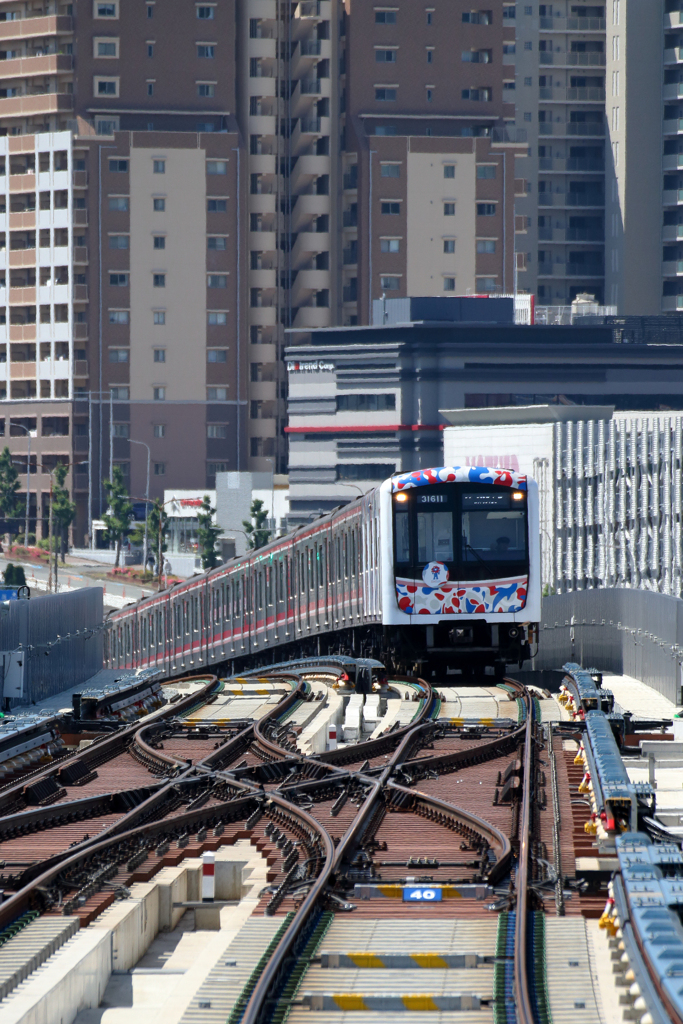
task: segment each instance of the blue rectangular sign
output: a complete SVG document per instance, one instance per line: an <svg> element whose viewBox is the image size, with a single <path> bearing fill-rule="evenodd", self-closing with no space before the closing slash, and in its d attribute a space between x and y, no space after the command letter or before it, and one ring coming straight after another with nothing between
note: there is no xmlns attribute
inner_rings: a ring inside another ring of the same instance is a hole
<svg viewBox="0 0 683 1024"><path fill-rule="evenodd" d="M437 902L442 901L442 891L441 887L403 887L403 902Z"/></svg>

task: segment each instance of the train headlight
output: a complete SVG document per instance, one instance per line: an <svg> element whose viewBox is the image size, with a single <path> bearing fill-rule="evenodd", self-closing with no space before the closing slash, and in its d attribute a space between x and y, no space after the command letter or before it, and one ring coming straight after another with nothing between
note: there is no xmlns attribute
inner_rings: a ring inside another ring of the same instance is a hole
<svg viewBox="0 0 683 1024"><path fill-rule="evenodd" d="M513 501L524 501L524 491L513 491L512 496Z"/></svg>
<svg viewBox="0 0 683 1024"><path fill-rule="evenodd" d="M396 502L403 503L408 501L408 495L404 492L398 492L395 497Z"/></svg>
<svg viewBox="0 0 683 1024"><path fill-rule="evenodd" d="M519 637L520 632L519 627L513 626L508 629L508 637L511 639L515 639Z"/></svg>

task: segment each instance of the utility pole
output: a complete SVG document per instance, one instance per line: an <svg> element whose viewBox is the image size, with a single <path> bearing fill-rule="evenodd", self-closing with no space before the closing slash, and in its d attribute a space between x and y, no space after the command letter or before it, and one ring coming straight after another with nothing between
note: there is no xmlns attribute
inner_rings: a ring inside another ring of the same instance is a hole
<svg viewBox="0 0 683 1024"><path fill-rule="evenodd" d="M146 569L147 556L148 550L148 524L149 502L150 470L150 461L151 455L149 446L144 442L129 438L129 443L136 443L144 446L147 450L147 471L145 501L145 522L143 548L143 576Z"/></svg>

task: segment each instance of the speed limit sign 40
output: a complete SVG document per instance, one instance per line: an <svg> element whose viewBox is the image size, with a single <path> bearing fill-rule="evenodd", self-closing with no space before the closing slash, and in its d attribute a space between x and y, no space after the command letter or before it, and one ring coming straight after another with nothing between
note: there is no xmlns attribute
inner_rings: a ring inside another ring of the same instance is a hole
<svg viewBox="0 0 683 1024"><path fill-rule="evenodd" d="M403 892L403 902L438 902L442 900L442 891L440 887L404 887Z"/></svg>

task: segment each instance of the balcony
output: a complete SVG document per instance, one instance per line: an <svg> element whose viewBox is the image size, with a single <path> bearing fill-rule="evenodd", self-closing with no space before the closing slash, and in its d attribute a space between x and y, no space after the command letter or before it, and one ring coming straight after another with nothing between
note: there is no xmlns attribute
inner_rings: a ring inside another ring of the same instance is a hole
<svg viewBox="0 0 683 1024"><path fill-rule="evenodd" d="M678 28L683 25L683 11L680 10L676 11L664 12L664 29Z"/></svg>
<svg viewBox="0 0 683 1024"><path fill-rule="evenodd" d="M541 17L539 20L539 27L542 32L604 32L606 28L606 20L603 18L573 17L553 16L555 17Z"/></svg>
<svg viewBox="0 0 683 1024"><path fill-rule="evenodd" d="M292 209L291 222L292 230L298 232L309 227L313 219L330 212L330 201L329 196L306 192L298 195Z"/></svg>
<svg viewBox="0 0 683 1024"><path fill-rule="evenodd" d="M604 173L605 167L604 160L594 159L568 158L564 159L560 158L555 159L549 158L539 158L539 170L544 171L550 171L564 173L584 172L597 173Z"/></svg>
<svg viewBox="0 0 683 1024"><path fill-rule="evenodd" d="M344 228L353 228L358 226L358 219L357 210L351 211L344 211L342 215L342 223Z"/></svg>
<svg viewBox="0 0 683 1024"><path fill-rule="evenodd" d="M677 296L666 296L662 298L662 312L679 312L683 311L683 295L679 295Z"/></svg>
<svg viewBox="0 0 683 1024"><path fill-rule="evenodd" d="M674 206L683 205L683 189L679 189L675 190L663 190L663 205L668 206Z"/></svg>
<svg viewBox="0 0 683 1024"><path fill-rule="evenodd" d="M331 326L331 312L329 308L322 308L311 306L305 306L298 309L294 318L293 327L300 329L309 329L322 328Z"/></svg>
<svg viewBox="0 0 683 1024"><path fill-rule="evenodd" d="M10 268L28 267L36 267L36 250L34 245L32 248L14 249L10 250L9 255L9 264Z"/></svg>
<svg viewBox="0 0 683 1024"><path fill-rule="evenodd" d="M358 187L358 180L357 165L353 171L345 173L343 176L343 189L346 191L356 191Z"/></svg>
<svg viewBox="0 0 683 1024"><path fill-rule="evenodd" d="M249 270L249 281L250 287L271 290L277 289L277 272L276 268L259 268Z"/></svg>
<svg viewBox="0 0 683 1024"><path fill-rule="evenodd" d="M263 98L277 98L277 79L274 73L264 70L261 74L248 78L248 95Z"/></svg>
<svg viewBox="0 0 683 1024"><path fill-rule="evenodd" d="M343 265L348 266L352 266L357 265L358 259L358 253L357 246L352 246L343 249L342 258Z"/></svg>
<svg viewBox="0 0 683 1024"><path fill-rule="evenodd" d="M678 224L674 225L665 225L663 228L662 235L663 241L678 241L683 240L683 224Z"/></svg>
<svg viewBox="0 0 683 1024"><path fill-rule="evenodd" d="M296 194L302 191L310 184L313 179L330 172L330 156L318 155L303 155L298 157L291 172L290 181L292 192Z"/></svg>
<svg viewBox="0 0 683 1024"><path fill-rule="evenodd" d="M275 214L277 209L277 197L274 191L271 193L251 194L249 197L249 209L251 213L262 214Z"/></svg>
<svg viewBox="0 0 683 1024"><path fill-rule="evenodd" d="M683 133L683 118L678 118L674 119L665 119L663 122L663 131L665 135L674 135Z"/></svg>
<svg viewBox="0 0 683 1024"><path fill-rule="evenodd" d="M84 284L75 284L73 287L73 300L76 302L88 302L88 286Z"/></svg>
<svg viewBox="0 0 683 1024"><path fill-rule="evenodd" d="M663 100L668 101L675 100L683 98L683 82L671 83L663 85Z"/></svg>
<svg viewBox="0 0 683 1024"><path fill-rule="evenodd" d="M254 326L271 327L275 327L278 322L277 316L278 310L277 306L273 304L274 305L253 307L249 307L249 323Z"/></svg>
<svg viewBox="0 0 683 1024"><path fill-rule="evenodd" d="M545 51L539 53L539 63L544 66L551 65L555 67L601 67L606 65L606 57L605 53L577 53L564 51L558 52Z"/></svg>
<svg viewBox="0 0 683 1024"><path fill-rule="evenodd" d="M312 108L313 102L325 96L329 97L331 93L329 77L322 79L302 79L297 82L292 94L290 108L293 117L305 116Z"/></svg>
<svg viewBox="0 0 683 1024"><path fill-rule="evenodd" d="M10 379L16 380L36 379L36 362L22 362L18 361L10 363Z"/></svg>
<svg viewBox="0 0 683 1024"><path fill-rule="evenodd" d="M297 273L290 292L292 306L299 306L307 304L311 299L312 294L324 289L329 289L330 283L330 274L328 270L302 269Z"/></svg>
<svg viewBox="0 0 683 1024"><path fill-rule="evenodd" d="M344 303L357 303L358 299L358 290L356 285L348 285L343 287L343 292L342 297Z"/></svg>
<svg viewBox="0 0 683 1024"><path fill-rule="evenodd" d="M538 205L544 207L604 207L604 195L600 194L572 192L538 192Z"/></svg>
<svg viewBox="0 0 683 1024"><path fill-rule="evenodd" d="M275 36L262 35L249 38L247 51L248 57L273 61L277 59L277 41Z"/></svg>
<svg viewBox="0 0 683 1024"><path fill-rule="evenodd" d="M249 236L249 247L250 251L270 252L276 252L278 247L277 234L275 231L263 231L259 232L251 232Z"/></svg>
<svg viewBox="0 0 683 1024"><path fill-rule="evenodd" d="M302 231L297 236L292 248L291 257L292 266L296 268L305 262L309 262L313 254L329 251L330 247L330 237L328 232L318 232Z"/></svg>
<svg viewBox="0 0 683 1024"><path fill-rule="evenodd" d="M310 38L302 38L294 49L290 66L293 80L306 76L310 78L316 61L322 58L330 57L330 41Z"/></svg>
<svg viewBox="0 0 683 1024"><path fill-rule="evenodd" d="M73 59L71 55L54 53L10 59L0 62L0 75L3 79L14 78L24 78L70 72L73 67Z"/></svg>
<svg viewBox="0 0 683 1024"><path fill-rule="evenodd" d="M541 101L558 102L597 102L604 103L605 99L605 92L604 88L594 87L583 87L557 88L541 87L539 90L539 97Z"/></svg>
<svg viewBox="0 0 683 1024"><path fill-rule="evenodd" d="M587 279L604 278L604 268L602 264L583 264L571 262L554 262L552 263L542 261L538 263L538 277L577 277Z"/></svg>
<svg viewBox="0 0 683 1024"><path fill-rule="evenodd" d="M561 137L605 137L605 126L603 122L571 122L561 121L559 122L539 122L538 127L539 135L546 136L554 135Z"/></svg>
<svg viewBox="0 0 683 1024"><path fill-rule="evenodd" d="M672 261L663 261L662 266L662 272L664 277L672 277L683 276L683 260L676 260Z"/></svg>
<svg viewBox="0 0 683 1024"><path fill-rule="evenodd" d="M679 47L674 47L672 48L668 48L664 50L664 65L674 65L683 62L683 48Z"/></svg>
<svg viewBox="0 0 683 1024"><path fill-rule="evenodd" d="M73 111L73 94L53 92L36 95L25 95L13 97L0 98L0 117L40 116Z"/></svg>
<svg viewBox="0 0 683 1024"><path fill-rule="evenodd" d="M302 117L297 122L292 132L291 139L291 150L293 155L302 155L323 135L329 135L331 130L331 119L326 117Z"/></svg>
<svg viewBox="0 0 683 1024"><path fill-rule="evenodd" d="M588 228L563 228L555 229L551 228L539 227L538 232L538 236L539 242L550 242L562 244L569 242L571 243L580 242L598 244L604 244L604 231L598 231Z"/></svg>
<svg viewBox="0 0 683 1024"><path fill-rule="evenodd" d="M87 247L83 246L75 246L73 252L73 260L74 264L87 265L89 261Z"/></svg>
<svg viewBox="0 0 683 1024"><path fill-rule="evenodd" d="M0 22L0 42L5 43L11 40L16 40L50 36L58 34L67 34L73 32L73 22L71 16L51 15Z"/></svg>

